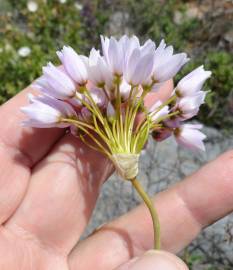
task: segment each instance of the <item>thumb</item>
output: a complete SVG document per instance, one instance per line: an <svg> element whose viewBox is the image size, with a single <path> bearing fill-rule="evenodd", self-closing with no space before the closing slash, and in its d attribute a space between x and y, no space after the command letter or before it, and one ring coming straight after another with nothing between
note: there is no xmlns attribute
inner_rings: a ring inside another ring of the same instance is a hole
<svg viewBox="0 0 233 270"><path fill-rule="evenodd" d="M182 260L176 256L170 253L163 251L154 251L153 250L146 252L143 256L136 258L132 259L132 260L116 269L114 270L188 270L188 268Z"/></svg>

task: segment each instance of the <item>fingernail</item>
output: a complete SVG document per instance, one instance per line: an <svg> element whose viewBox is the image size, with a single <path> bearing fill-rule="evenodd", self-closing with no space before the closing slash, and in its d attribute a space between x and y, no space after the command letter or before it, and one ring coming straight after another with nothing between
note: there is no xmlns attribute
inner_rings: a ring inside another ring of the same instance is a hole
<svg viewBox="0 0 233 270"><path fill-rule="evenodd" d="M170 253L163 251L148 251L142 256L138 258L134 259L123 266L117 269L119 270L188 270L188 268L182 260L176 256Z"/></svg>

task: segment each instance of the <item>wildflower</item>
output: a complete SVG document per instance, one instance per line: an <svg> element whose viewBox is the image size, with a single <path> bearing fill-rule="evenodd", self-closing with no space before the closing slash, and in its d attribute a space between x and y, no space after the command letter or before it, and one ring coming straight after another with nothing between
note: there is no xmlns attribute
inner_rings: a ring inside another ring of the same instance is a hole
<svg viewBox="0 0 233 270"><path fill-rule="evenodd" d="M181 99L177 101L176 110L179 110L180 112L179 116L184 120L189 119L196 115L197 115L198 112L200 107L204 102L206 94L206 92L200 91L199 93L193 96L188 96Z"/></svg>
<svg viewBox="0 0 233 270"><path fill-rule="evenodd" d="M163 120L163 117L168 115L169 113L169 108L166 104L166 106L161 106L162 102L161 101L157 101L150 109L151 110L149 110L152 121L155 123L159 120ZM160 109L160 105L161 107Z"/></svg>
<svg viewBox="0 0 233 270"><path fill-rule="evenodd" d="M90 53L90 55L88 61L88 68L89 80L94 84L101 87L106 86L104 85L111 87L113 79L112 73L111 72L108 66L103 57L101 57L99 51L93 48Z"/></svg>
<svg viewBox="0 0 233 270"><path fill-rule="evenodd" d="M30 48L25 46L26 47L21 47L18 51L19 56L23 57L24 58L30 55L31 53L31 49Z"/></svg>
<svg viewBox="0 0 233 270"><path fill-rule="evenodd" d="M166 47L164 40L162 40L159 46L156 50L154 54L154 63L153 78L156 83L166 81L174 77L176 74L181 68L181 67L189 61L186 54L185 53L173 54L173 47L171 46Z"/></svg>
<svg viewBox="0 0 233 270"><path fill-rule="evenodd" d="M172 95L165 101L158 101L149 109L144 106L144 98L151 92L158 88L167 80L172 78L188 60L186 53L173 54L173 46L167 46L163 40L156 50L155 42L148 40L142 46L136 36L129 37L125 35L118 40L113 37L109 38L101 36L102 49L103 55L97 50L93 48L88 57L78 54L70 47L65 46L58 54L63 67L56 67L50 63L43 69L43 76L34 83L41 93L39 97L29 96L29 105L21 110L29 117L23 125L35 127L64 127L90 147L102 153L111 160L120 176L132 183L149 207L155 224L155 211L149 199L136 179L138 172L138 164L140 155L146 144L150 133L156 141L162 141L174 134L176 141L180 144L195 150L197 149L204 150L204 143L205 135L200 132L200 125L189 125L182 123L196 115L204 101L206 94L202 89L203 83L212 74L201 66L183 78L174 89ZM159 234L158 227L154 226L155 236L155 247L159 248Z"/></svg>
<svg viewBox="0 0 233 270"><path fill-rule="evenodd" d="M83 5L77 2L75 4L75 8L80 11L83 10Z"/></svg>
<svg viewBox="0 0 233 270"><path fill-rule="evenodd" d="M188 148L192 150L200 150L205 151L205 147L203 141L206 137L203 133L198 130L202 128L202 125L196 124L185 124L175 130L174 134L176 139L177 143Z"/></svg>
<svg viewBox="0 0 233 270"><path fill-rule="evenodd" d="M150 53L146 54L142 50L138 49L134 49L127 62L125 70L125 75L124 77L127 82L135 86L140 84L145 85L149 85L151 82L151 75L153 68L154 63L153 54Z"/></svg>
<svg viewBox="0 0 233 270"><path fill-rule="evenodd" d="M50 63L45 67L43 67L43 74L44 72L42 79L37 80L37 84L40 90L46 94L47 94L55 98L61 99L64 100L74 97L76 92L77 87L72 79L65 72L60 69L56 67L51 63Z"/></svg>
<svg viewBox="0 0 233 270"><path fill-rule="evenodd" d="M21 110L23 112L30 118L22 123L26 126L36 127L39 128L58 127L62 128L72 125L69 123L67 123L62 120L64 118L71 118L76 116L74 109L68 104L62 101L49 97L45 96L39 97L29 96L30 106L22 107Z"/></svg>
<svg viewBox="0 0 233 270"><path fill-rule="evenodd" d="M33 13L37 11L38 9L38 4L34 1L28 1L27 6L28 10Z"/></svg>
<svg viewBox="0 0 233 270"><path fill-rule="evenodd" d="M182 97L194 95L198 93L198 92L202 90L202 87L205 81L211 76L211 72L209 71L205 71L203 67L204 66L201 66L191 72L182 79L178 84L175 90L178 97Z"/></svg>
<svg viewBox="0 0 233 270"><path fill-rule="evenodd" d="M88 76L87 72L87 68L85 64L85 58L79 55L70 47L68 47L64 46L62 51L57 52L57 54L63 65L67 73L74 81L80 85L82 85L86 84Z"/></svg>

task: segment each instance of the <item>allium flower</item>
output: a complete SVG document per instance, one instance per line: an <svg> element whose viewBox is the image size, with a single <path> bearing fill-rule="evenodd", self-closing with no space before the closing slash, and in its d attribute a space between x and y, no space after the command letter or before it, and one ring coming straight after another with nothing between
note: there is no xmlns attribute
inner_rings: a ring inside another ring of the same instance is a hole
<svg viewBox="0 0 233 270"><path fill-rule="evenodd" d="M180 97L191 96L196 94L203 89L202 88L202 87L205 81L211 76L211 72L209 71L205 71L203 67L204 66L201 66L191 72L182 79L178 84L175 90L177 95Z"/></svg>
<svg viewBox="0 0 233 270"><path fill-rule="evenodd" d="M85 58L79 55L70 47L68 47L64 46L62 51L57 53L66 71L73 80L80 85L83 85L87 83L88 76L87 69L87 68L84 61L85 61Z"/></svg>
<svg viewBox="0 0 233 270"><path fill-rule="evenodd" d="M77 87L74 82L70 76L60 69L56 67L51 63L50 63L45 67L43 67L43 77L40 79L38 79L36 84L41 92L42 92L56 98L64 100L74 97Z"/></svg>
<svg viewBox="0 0 233 270"><path fill-rule="evenodd" d="M169 106L165 105L167 106L161 106L163 105L161 101L157 101L150 109L151 110L149 110L152 121L155 123L160 119L162 120L163 117L168 115L169 113Z"/></svg>
<svg viewBox="0 0 233 270"><path fill-rule="evenodd" d="M113 76L105 60L96 49L93 48L90 53L90 55L87 63L89 74L89 80L94 84L97 86L103 87L104 86L111 87L113 79Z"/></svg>
<svg viewBox="0 0 233 270"><path fill-rule="evenodd" d="M64 102L50 97L42 96L38 97L34 97L31 95L29 96L30 106L22 107L21 110L23 112L30 118L22 123L26 126L41 128L55 127L59 127L63 128L71 125L70 123L63 121L63 118L72 118L77 116L73 108L68 104Z"/></svg>
<svg viewBox="0 0 233 270"><path fill-rule="evenodd" d="M34 83L43 96L36 97L29 96L29 105L21 109L28 117L24 125L35 127L61 127L68 128L70 132L92 148L108 157L114 165L119 175L123 178L130 181L145 201L152 214L155 234L155 247L159 248L160 244L159 231L156 221L156 213L151 202L136 179L138 172L138 164L140 155L145 146L150 133L156 141L162 141L174 134L177 142L189 148L205 150L203 142L205 135L200 132L201 125L183 125L184 121L191 118L197 114L201 105L204 101L206 94L202 89L203 83L212 74L201 66L183 78L174 89L170 97L163 102L158 101L149 109L144 106L144 98L167 80L173 78L179 70L188 60L186 53L173 54L173 46L167 46L163 40L157 49L153 41L147 40L142 46L136 36L124 36L118 40L114 38L101 37L103 55L97 50L93 48L88 57L78 54L70 47L65 47L57 53L62 63L62 67L56 67L50 63L43 69L43 76Z"/></svg>
<svg viewBox="0 0 233 270"><path fill-rule="evenodd" d="M176 140L180 145L184 146L193 150L200 150L205 151L205 147L203 141L206 137L203 133L198 130L202 128L202 125L196 124L186 124L184 125L183 125L179 128L176 129L174 133Z"/></svg>
<svg viewBox="0 0 233 270"><path fill-rule="evenodd" d="M155 82L163 82L168 80L174 77L184 64L186 64L189 60L186 54L185 53L173 54L173 47L171 46L166 47L164 40L162 40L159 46L156 50L154 54L154 63L153 78Z"/></svg>
<svg viewBox="0 0 233 270"><path fill-rule="evenodd" d="M176 108L177 109L180 111L180 115L179 116L184 120L189 119L198 114L198 112L200 107L204 102L206 94L206 92L200 91L199 93L193 96L188 96L183 98L179 100L178 98L178 100Z"/></svg>

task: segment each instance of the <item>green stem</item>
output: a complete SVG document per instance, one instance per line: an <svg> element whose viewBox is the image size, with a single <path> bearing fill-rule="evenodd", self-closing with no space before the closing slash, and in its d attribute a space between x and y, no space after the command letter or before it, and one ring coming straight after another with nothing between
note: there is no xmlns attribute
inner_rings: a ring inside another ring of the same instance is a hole
<svg viewBox="0 0 233 270"><path fill-rule="evenodd" d="M147 206L150 212L152 219L153 223L154 235L154 249L159 250L161 246L160 227L159 219L158 214L154 206L152 201L148 195L144 190L142 186L139 181L135 178L131 180L132 184Z"/></svg>

